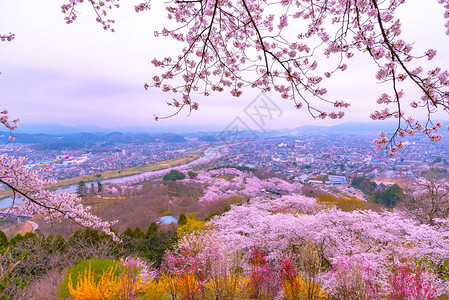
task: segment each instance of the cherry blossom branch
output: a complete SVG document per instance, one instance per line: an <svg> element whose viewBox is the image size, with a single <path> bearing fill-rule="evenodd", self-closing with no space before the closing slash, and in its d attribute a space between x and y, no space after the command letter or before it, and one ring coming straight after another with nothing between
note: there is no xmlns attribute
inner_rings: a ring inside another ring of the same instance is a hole
<svg viewBox="0 0 449 300"><path fill-rule="evenodd" d="M173 0L165 2L169 20L178 24L174 29L164 28L155 34L172 38L186 45L178 57L155 58L152 62L155 67L169 69L152 78L152 83L145 83L145 89L158 88L167 93L178 94L166 103L175 108L174 112L164 117L155 116L155 119L172 117L187 109L189 114L200 106L194 99L194 94L210 96L212 92L229 91L233 97L240 97L246 88L256 88L264 92L277 92L281 98L291 100L297 109L305 105L313 118L343 118L344 112L331 109L349 107L349 102L327 98L326 79L348 68L346 62L353 57L356 50L362 53L367 52L378 68L376 78L382 83L390 83L394 94L383 93L377 102L382 105L395 102L397 110L390 112L388 108L374 111L370 117L375 120L383 120L393 117L398 118L398 125L393 135L388 137L384 133L373 143L380 149L385 149L391 157L403 146L399 139L418 132L427 135L431 141L439 141L443 136L437 132L443 125L432 121L433 114L441 109L449 111L449 72L436 68L423 75L424 67L412 68L410 62L426 58L431 61L436 55L436 50L430 49L422 55L413 53L413 45L401 39L401 23L394 15L396 11L406 1L398 0L379 1L375 0L304 0L300 2L291 0L274 1L242 0ZM423 95L420 101L411 101L411 107L427 111L427 121L424 125L410 117L405 116L402 83L407 81L418 87ZM119 6L119 0L88 0L97 15L97 20L104 28L108 31L113 20L104 20L108 10ZM68 23L74 22L78 12L73 8L85 0L71 0L61 7ZM338 55L338 61L320 69L321 63L315 57L321 48L325 56ZM136 13L151 9L147 0L135 6ZM444 17L449 19L449 0L437 0L444 5ZM295 28L296 38L292 38L289 28ZM176 78L182 78L183 82L179 83ZM444 25L449 28L449 21Z"/></svg>
<svg viewBox="0 0 449 300"><path fill-rule="evenodd" d="M120 6L118 2L121 0L86 0L86 2L90 3L94 11L97 16L96 21L102 25L104 30L109 30L112 32L116 31L111 26L115 21L111 19L102 19L107 16L107 10L114 8L119 8ZM63 14L65 14L65 20L67 24L73 23L77 18L78 12L75 10L75 6L84 2L84 0L68 0L68 3L61 5L61 9ZM146 9L145 5L143 9ZM135 9L138 11L138 8Z"/></svg>
<svg viewBox="0 0 449 300"><path fill-rule="evenodd" d="M112 237L117 241L119 240L115 234L109 228L117 222L111 222L103 221L98 217L89 212L90 207L84 207L80 202L82 200L75 195L67 193L58 194L55 192L45 190L45 187L55 182L47 179L42 179L40 175L48 169L44 168L39 171L31 170L23 165L27 158L22 156L17 158L3 154L0 157L0 183L13 192L13 200L11 209L16 205L15 201L18 195L24 199L25 203L15 208L16 212L31 215L37 212L43 214L47 222L59 222L63 219L68 219L84 227L88 227L101 230ZM12 131L17 128L18 119L9 122L8 110L3 110L1 113L0 122L12 133L8 141L13 141L14 137Z"/></svg>

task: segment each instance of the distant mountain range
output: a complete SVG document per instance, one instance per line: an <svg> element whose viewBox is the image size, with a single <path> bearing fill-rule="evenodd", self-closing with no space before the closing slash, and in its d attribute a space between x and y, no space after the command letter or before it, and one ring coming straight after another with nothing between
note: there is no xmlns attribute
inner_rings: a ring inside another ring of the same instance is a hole
<svg viewBox="0 0 449 300"><path fill-rule="evenodd" d="M207 132L218 132L223 129L223 125L192 125L150 126L128 126L109 128L105 128L97 126L86 125L68 126L57 124L48 123L44 124L20 124L19 128L15 132L19 133L36 134L54 134L58 135L65 134L70 134L83 132L90 133L110 133L114 132L129 133L184 133Z"/></svg>
<svg viewBox="0 0 449 300"><path fill-rule="evenodd" d="M145 143L162 141L165 142L184 142L190 138L196 138L203 141L211 142L218 141L222 134L223 126L219 125L187 126L181 126L177 125L169 126L154 126L148 127L140 126L134 126L111 128L105 128L93 126L82 125L70 127L57 124L22 124L14 133L17 143L61 144L92 143L98 142L111 143ZM307 125L291 129L282 129L276 130L247 132L248 135L254 134L265 137L285 135L322 135L345 134L376 134L381 131L392 133L396 129L397 123L393 122L377 122L361 123L352 122L331 126L321 126ZM9 132L0 132L0 143L7 142ZM441 132L447 132L445 129Z"/></svg>
<svg viewBox="0 0 449 300"><path fill-rule="evenodd" d="M108 143L140 143L165 142L186 142L190 138L196 138L201 141L212 142L217 141L216 134L206 133L191 133L187 134L165 133L123 133L119 132L105 133L88 133L88 132L64 134L33 134L14 132L15 139L14 143L23 144L28 143L39 144L43 145L44 149L52 149L67 148L74 149L91 144L99 142ZM9 132L0 132L0 144L8 142Z"/></svg>
<svg viewBox="0 0 449 300"><path fill-rule="evenodd" d="M307 125L296 128L291 131L303 134L317 134L356 133L378 133L381 131L388 133L392 133L396 130L397 124L396 122L371 122L367 123L359 122L350 122L332 126L319 126Z"/></svg>
<svg viewBox="0 0 449 300"><path fill-rule="evenodd" d="M205 125L179 125L143 126L128 126L109 128L105 128L97 126L86 125L66 126L58 124L47 123L45 124L21 124L15 133L36 134L44 134L59 135L81 133L111 133L115 132L128 133L180 133L184 134L188 133L209 132L221 132L226 126L213 124ZM350 122L332 126L324 126L306 125L298 127L294 129L286 129L270 130L267 132L282 132L315 133L360 132L379 132L380 130L388 132L394 130L396 126L396 122L369 122L365 123L361 122Z"/></svg>

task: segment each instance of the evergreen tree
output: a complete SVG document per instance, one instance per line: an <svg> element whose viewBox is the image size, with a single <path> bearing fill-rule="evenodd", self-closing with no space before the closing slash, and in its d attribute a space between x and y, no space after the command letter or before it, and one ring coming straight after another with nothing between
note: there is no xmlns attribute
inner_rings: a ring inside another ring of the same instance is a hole
<svg viewBox="0 0 449 300"><path fill-rule="evenodd" d="M7 238L4 232L0 230L0 248L8 246L9 243Z"/></svg>
<svg viewBox="0 0 449 300"><path fill-rule="evenodd" d="M403 189L396 184L394 184L387 189L383 191L374 192L369 199L373 202L383 204L389 207L393 207L395 206L404 199L404 193Z"/></svg>
<svg viewBox="0 0 449 300"><path fill-rule="evenodd" d="M190 179L194 179L198 174L198 173L192 171L188 171L188 175Z"/></svg>
<svg viewBox="0 0 449 300"><path fill-rule="evenodd" d="M183 214L181 214L178 220L178 224L179 226L183 226L183 225L187 224L187 219L185 215Z"/></svg>
<svg viewBox="0 0 449 300"><path fill-rule="evenodd" d="M166 174L163 178L163 180L171 180L175 181L178 180L182 180L186 178L185 174L179 171L175 170L171 170L170 173Z"/></svg>
<svg viewBox="0 0 449 300"><path fill-rule="evenodd" d="M146 234L146 238L148 238L153 235L157 233L158 229L158 227L156 223L154 222L153 221L150 225Z"/></svg>
<svg viewBox="0 0 449 300"><path fill-rule="evenodd" d="M97 192L100 193L103 191L103 185L99 180L97 183Z"/></svg>
<svg viewBox="0 0 449 300"><path fill-rule="evenodd" d="M77 194L81 197L82 197L86 196L87 192L87 187L85 182L84 181L80 181L78 184L76 191Z"/></svg>

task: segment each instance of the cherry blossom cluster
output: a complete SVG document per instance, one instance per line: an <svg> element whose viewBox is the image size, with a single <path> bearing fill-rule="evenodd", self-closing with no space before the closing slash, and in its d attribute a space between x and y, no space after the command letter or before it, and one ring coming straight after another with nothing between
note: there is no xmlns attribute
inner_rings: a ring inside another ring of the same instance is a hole
<svg viewBox="0 0 449 300"><path fill-rule="evenodd" d="M413 107L426 110L430 120L433 113L449 106L448 77L449 73L438 68L425 71L422 66L415 67L418 60L432 60L437 52L433 48L421 54L413 52L412 44L401 39L401 23L394 15L397 8L405 2L396 0L382 1L373 0L359 1L340 0L302 1L287 0L282 2L249 0L241 1L169 1L167 5L168 19L181 24L170 29L165 27L156 35L169 36L185 44L182 53L177 57L154 58L152 63L157 67L166 69L158 76L154 76L152 84L146 84L146 88L151 86L161 88L164 92L181 93L179 97L168 103L180 110L185 107L196 110L199 104L191 99L194 92L208 96L213 92L229 91L235 97L241 96L245 87L258 88L265 92L272 91L279 93L281 98L292 99L297 108L306 107L315 118L343 118L344 112L329 112L319 109L314 100L320 100L331 103L336 107L347 107L348 103L326 99L325 79L348 68L346 61L353 57L356 52L366 53L370 55L379 69L375 76L378 81L390 84L392 93L383 93L378 104L395 104L394 111L386 108L371 115L374 120L382 120L393 117L398 118L398 129L407 130L403 127L405 118L402 107L405 92L399 87L407 82L415 84L422 92L421 100L412 102ZM340 58L333 69L323 71L314 55L320 51L329 57L335 54ZM385 143L377 144L393 153L398 150L395 140L397 132ZM442 136L425 133L433 141L438 141ZM440 1L446 8L444 16L448 17L448 1ZM296 40L291 40L292 32L291 28L295 28Z"/></svg>
<svg viewBox="0 0 449 300"><path fill-rule="evenodd" d="M62 13L65 15L65 20L67 24L71 24L77 19L78 13L76 9L77 5L81 4L85 2L90 4L94 10L97 16L96 21L102 25L104 30L109 30L112 32L116 31L111 26L115 21L111 19L106 19L109 10L113 8L120 8L119 0L67 0L69 1L61 6Z"/></svg>
<svg viewBox="0 0 449 300"><path fill-rule="evenodd" d="M167 103L175 108L173 116L186 107L190 112L200 107L193 94L209 96L214 92L229 91L232 96L240 98L245 88L257 88L264 92L277 92L280 98L292 100L296 108L306 107L309 113L316 118L341 119L345 114L341 111L329 111L320 107L321 102L327 103L336 108L346 108L350 103L327 99L326 79L348 69L348 61L357 53L370 55L378 69L375 78L381 83L390 84L390 92L382 94L377 103L395 106L373 112L371 117L376 120L398 118L398 130L384 143L376 144L391 154L398 150L396 139L400 130L406 130L409 125L405 120L403 105L406 101L404 88L414 85L422 92L421 99L411 99L411 106L417 109L427 111L429 123L433 114L441 109L449 109L449 72L440 68L426 69L418 64L434 58L438 52L432 48L422 53L416 53L413 48L413 41L408 42L401 38L401 22L395 15L396 10L407 1L395 0L382 1L374 0L303 0L264 1L250 0L208 0L178 1L172 0L166 2L169 26L155 32L156 36L170 37L185 45L178 57L153 58L152 65L162 69L161 74L153 76L151 83L145 83L145 89L155 87L173 95ZM119 6L117 0L88 0L97 13L99 22L108 30L112 20L102 21L108 9ZM85 0L71 0L61 7L69 24L76 19L75 6ZM135 6L136 13L151 9L147 0ZM449 0L438 0L444 7L444 17L449 19ZM329 63L322 67L317 56L323 54L329 58ZM425 133L433 141L438 141L442 136ZM444 26L449 27L449 20Z"/></svg>
<svg viewBox="0 0 449 300"><path fill-rule="evenodd" d="M198 200L204 205L207 205L216 201L228 198L232 196L237 196L250 198L261 195L263 189L271 189L282 190L291 193L299 191L302 185L297 183L290 183L278 178L274 177L264 180L259 179L251 172L245 172L232 168L222 168L208 171L199 171L198 176L193 179L185 179L186 182L205 184L207 186L204 190L202 197Z"/></svg>
<svg viewBox="0 0 449 300"><path fill-rule="evenodd" d="M203 230L205 231L193 232L187 236L181 239L173 250L167 250L164 257L164 263L161 271L175 276L185 273L195 274L199 279L200 281L204 281L210 274L217 271L210 267L212 264L223 260L227 261L229 256L225 254L229 251L224 244L221 244L218 240L214 232L210 230ZM226 267L231 267L233 263L229 262Z"/></svg>
<svg viewBox="0 0 449 300"><path fill-rule="evenodd" d="M9 137L9 141L14 141L15 139L16 138L12 135L12 131L16 129L18 127L17 123L19 122L19 119L15 119L11 121L9 119L8 111L6 110L2 110L0 113L0 122L9 130L11 134Z"/></svg>
<svg viewBox="0 0 449 300"><path fill-rule="evenodd" d="M151 62L157 67L168 69L159 76L153 76L153 84L146 84L147 88L151 86L160 88L165 92L182 93L178 98L168 103L180 109L187 106L192 110L198 109L198 103L192 100L191 95L193 91L208 96L214 91L221 92L228 90L235 97L241 96L245 87L258 88L265 92L273 91L278 92L281 98L293 100L297 109L305 105L314 117L342 118L344 112L325 112L317 108L309 102L315 97L338 107L346 107L350 104L340 101L329 101L323 97L328 91L319 84L323 81L322 73L328 78L337 71L346 71L347 65L341 61L335 65L333 69L325 72L318 70L318 63L313 54L312 40L317 39L319 44L332 44L325 52L342 52L341 48L331 43L329 34L324 30L323 23L325 14L341 14L325 1L318 2L304 1L305 3L286 1L279 3L267 1L234 1L172 1L167 3L168 19L182 24L173 30L163 28L157 35L168 36L186 44L182 54L177 57L156 58ZM293 27L305 30L297 35L298 40L293 42L285 37ZM184 82L173 80L178 74Z"/></svg>
<svg viewBox="0 0 449 300"><path fill-rule="evenodd" d="M314 199L298 195L272 200L256 198L245 204L232 206L231 210L209 222L213 227L203 230L193 232L183 237L172 249L166 252L163 265L162 272L176 276L185 273L194 274L202 284L216 275L230 274L233 269L243 270L249 284L247 288L253 288L256 292L264 287L273 293L270 298L274 298L279 288L279 279L301 276L309 263L303 254L310 248L330 267L318 266L320 285L327 295L339 299L355 299L360 296L364 299L434 299L448 291L449 283L439 268L447 259L449 252L448 234L446 230L426 225L418 225L415 221L390 212L355 211L347 212L319 207Z"/></svg>
<svg viewBox="0 0 449 300"><path fill-rule="evenodd" d="M439 5L440 4L444 4L444 8L446 9L444 13L444 16L447 20L449 17L449 2L446 0L438 0ZM445 24L445 27L448 28L449 28L449 22L448 20ZM447 29L446 34L449 35L449 29Z"/></svg>
<svg viewBox="0 0 449 300"><path fill-rule="evenodd" d="M139 193L143 189L143 185L130 185L127 183L120 182L118 183L112 183L104 185L102 193L103 194L114 196L133 196Z"/></svg>
<svg viewBox="0 0 449 300"><path fill-rule="evenodd" d="M347 257L343 257L335 260L330 272L327 275L326 285L325 289L329 291L332 296L336 298L341 298L338 296L343 295L349 296L352 295L357 295L364 299L378 299L380 295L379 290L379 283L376 277L375 271L370 266L370 264L360 259Z"/></svg>
<svg viewBox="0 0 449 300"><path fill-rule="evenodd" d="M120 258L120 264L126 268L130 268L129 269L138 271L139 275L137 276L144 282L148 282L146 281L152 280L158 277L159 273L158 271L146 262L142 260L142 259L138 257L129 256L125 258Z"/></svg>
<svg viewBox="0 0 449 300"><path fill-rule="evenodd" d="M54 180L42 179L41 176L45 169L38 171L25 167L26 157L22 156L15 158L4 154L0 156L0 183L7 188L12 190L14 199L20 198L25 204L16 207L16 212L27 215L41 214L45 216L45 221L50 222L59 222L63 219L67 219L85 227L101 230L118 240L114 233L109 228L116 222L108 222L90 213L90 207L85 207L80 203L82 199L73 194L67 193L63 193L59 194L53 191L45 190L45 188L54 183Z"/></svg>
<svg viewBox="0 0 449 300"><path fill-rule="evenodd" d="M0 41L4 42L5 41L11 41L15 38L15 34L10 33L5 35L0 34Z"/></svg>
<svg viewBox="0 0 449 300"><path fill-rule="evenodd" d="M143 2L135 6L135 11L137 12L141 12L147 10L151 9L150 8L150 0L149 0L145 2Z"/></svg>
<svg viewBox="0 0 449 300"><path fill-rule="evenodd" d="M424 134L428 137L430 141L434 142L438 142L443 139L443 135L437 132L439 132L443 125L442 122L435 122L435 123L430 120L424 125L420 122L412 118L406 118L404 122L407 125L398 127L391 137L388 137L385 132L381 132L379 135L380 138L373 141L373 143L377 148L378 150L385 149L389 150L387 152L389 157L394 157L399 150L403 148L403 144L402 141L397 141L398 138L402 138L408 136L412 136L418 133ZM399 122L400 126L402 122Z"/></svg>
<svg viewBox="0 0 449 300"><path fill-rule="evenodd" d="M369 262L349 257L336 260L330 272L326 274L327 279L325 288L330 296L339 299L346 298L379 299L437 299L438 292L438 284L435 284L438 280L435 275L418 266L408 265L399 266L392 270L386 274L382 274L385 278L380 281L375 271L371 268Z"/></svg>
<svg viewBox="0 0 449 300"><path fill-rule="evenodd" d="M226 151L226 147L217 147L206 150L203 156L193 161L183 165L171 168L153 171L148 172L141 174L133 176L127 179L121 181L121 185L132 185L137 183L146 181L157 178L163 176L167 174L172 170L177 170L179 171L188 170L198 166L204 165L219 159L219 158L223 157Z"/></svg>

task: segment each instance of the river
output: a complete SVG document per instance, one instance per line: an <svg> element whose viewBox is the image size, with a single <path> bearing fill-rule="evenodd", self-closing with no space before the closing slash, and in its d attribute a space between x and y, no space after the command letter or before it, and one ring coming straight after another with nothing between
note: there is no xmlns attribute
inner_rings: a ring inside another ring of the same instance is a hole
<svg viewBox="0 0 449 300"><path fill-rule="evenodd" d="M206 149L203 156L191 162L178 166L161 170L151 171L139 174L126 176L110 179L102 180L98 180L103 184L125 182L129 184L152 179L162 176L168 173L173 169L178 170L185 170L204 164L211 162L218 159L222 157L222 153L221 149L224 147L212 147ZM12 197L0 199L0 209L10 207L13 202L14 201ZM72 193L76 192L78 184L74 184L74 185L56 190L57 193L61 193L66 192ZM24 204L17 199L16 199L14 204L17 205ZM91 182L86 182L87 184Z"/></svg>

